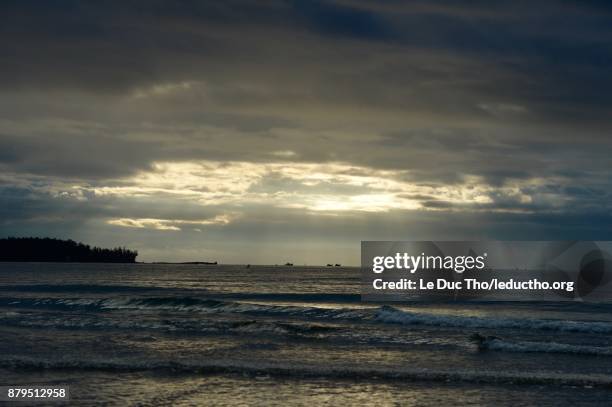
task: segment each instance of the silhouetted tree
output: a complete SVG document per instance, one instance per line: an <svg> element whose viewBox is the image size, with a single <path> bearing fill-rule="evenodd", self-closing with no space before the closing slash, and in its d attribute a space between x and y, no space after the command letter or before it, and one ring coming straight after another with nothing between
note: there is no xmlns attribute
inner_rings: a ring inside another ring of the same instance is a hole
<svg viewBox="0 0 612 407"><path fill-rule="evenodd" d="M51 238L18 238L10 237L8 238L0 239L0 261L9 261L20 262L24 261L39 262L94 262L117 263L134 263L139 252L120 247L109 249L94 247L71 240L63 240Z"/></svg>

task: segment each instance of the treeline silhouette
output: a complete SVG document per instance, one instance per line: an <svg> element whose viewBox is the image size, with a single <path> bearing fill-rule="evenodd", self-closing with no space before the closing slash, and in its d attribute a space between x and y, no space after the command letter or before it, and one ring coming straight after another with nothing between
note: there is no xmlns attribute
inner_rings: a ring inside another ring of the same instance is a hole
<svg viewBox="0 0 612 407"><path fill-rule="evenodd" d="M0 261L26 262L91 262L114 263L134 263L138 253L128 249L119 247L112 249L94 247L71 240L63 240L51 238L18 238L10 237L0 239Z"/></svg>

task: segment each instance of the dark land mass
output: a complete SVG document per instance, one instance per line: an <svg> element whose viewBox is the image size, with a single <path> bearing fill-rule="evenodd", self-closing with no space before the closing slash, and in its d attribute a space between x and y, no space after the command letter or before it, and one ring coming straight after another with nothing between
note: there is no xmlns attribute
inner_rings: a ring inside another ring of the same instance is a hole
<svg viewBox="0 0 612 407"><path fill-rule="evenodd" d="M190 261L188 262L151 262L151 264L176 264L195 265L218 265L218 261L209 262L211 261Z"/></svg>
<svg viewBox="0 0 612 407"><path fill-rule="evenodd" d="M94 247L71 240L63 240L51 238L16 238L11 237L0 239L0 261L7 262L78 262L91 263L95 262L104 263L135 263L138 252L121 247L111 249Z"/></svg>

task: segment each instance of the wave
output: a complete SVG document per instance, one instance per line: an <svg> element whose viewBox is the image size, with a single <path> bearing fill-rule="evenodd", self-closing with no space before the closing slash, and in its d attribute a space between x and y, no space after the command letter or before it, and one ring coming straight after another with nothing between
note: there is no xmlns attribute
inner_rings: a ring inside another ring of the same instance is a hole
<svg viewBox="0 0 612 407"><path fill-rule="evenodd" d="M361 294L323 293L286 293L280 292L278 293L227 293L215 294L216 298L231 300L239 300L282 301L289 302L293 301L298 302L337 303L361 303Z"/></svg>
<svg viewBox="0 0 612 407"><path fill-rule="evenodd" d="M479 349L487 349L508 352L533 353L556 353L584 355L603 356L612 356L612 348L583 345L576 345L552 342L517 341L508 341L496 338L484 342Z"/></svg>
<svg viewBox="0 0 612 407"><path fill-rule="evenodd" d="M105 299L73 298L0 298L0 306L8 307L73 309L77 308L95 311L124 310L142 310L226 314L241 314L255 316L268 316L329 321L349 321L359 323L379 323L450 328L542 330L547 331L604 334L612 333L612 323L608 322L549 319L511 318L446 315L402 310L386 305L376 308L357 308L264 304L191 297L175 297L154 297L136 298L132 297Z"/></svg>
<svg viewBox="0 0 612 407"><path fill-rule="evenodd" d="M275 335L309 338L338 331L336 326L308 323L246 320L227 320L194 318L190 319L175 319L152 320L144 318L134 319L99 317L92 315L61 315L54 317L47 315L23 314L12 312L0 313L1 325L20 327L36 328L103 330L113 329L134 330L146 330L195 334L245 334L268 336Z"/></svg>
<svg viewBox="0 0 612 407"><path fill-rule="evenodd" d="M132 293L136 294L157 292L160 293L166 292L174 294L180 293L187 297L188 296L207 292L208 290L201 288L184 288L149 286L119 285L99 284L13 284L11 285L0 285L0 291L7 292L60 293L89 293L93 294L100 293L127 294ZM319 302L330 303L357 303L361 301L361 294L321 293L284 293L219 293L215 294L215 298L227 300L255 300L278 301Z"/></svg>
<svg viewBox="0 0 612 407"><path fill-rule="evenodd" d="M160 331L170 333L223 335L248 334L254 337L288 337L305 340L323 340L328 343L362 344L394 346L421 346L465 350L474 349L470 342L448 337L417 337L400 335L396 332L377 332L367 331L335 325L304 322L287 322L264 320L236 320L202 319L154 320L138 319L134 320L101 318L92 315L73 317L62 316L55 318L45 315L22 314L13 312L0 313L3 326L9 326L46 329L66 329L107 330L111 329L126 330ZM481 340L477 342L479 350L521 353L554 353L601 356L612 356L612 347L580 345L553 342L511 341L492 336L486 337L478 335Z"/></svg>
<svg viewBox="0 0 612 407"><path fill-rule="evenodd" d="M4 285L0 286L0 291L21 292L45 292L50 293L63 292L86 293L108 293L145 292L169 290L167 288L151 286L110 285L74 284L35 284L15 285Z"/></svg>
<svg viewBox="0 0 612 407"><path fill-rule="evenodd" d="M368 380L384 380L499 384L553 385L570 386L587 386L612 388L612 376L599 374L568 374L552 372L530 372L467 370L412 368L370 368L347 365L324 366L313 364L299 364L284 362L254 362L231 360L177 361L162 360L156 361L138 359L136 360L107 358L103 360L88 359L84 360L66 358L53 360L29 357L3 356L0 360L0 367L14 369L102 371L120 372L153 371L175 375L179 373L188 374L238 374L242 375L310 378L344 378Z"/></svg>
<svg viewBox="0 0 612 407"><path fill-rule="evenodd" d="M443 315L410 312L397 309L390 306L382 306L377 311L375 317L376 321L405 325L420 325L442 327L461 328L504 329L519 329L526 330L530 329L565 332L594 333L612 333L612 323L604 322L560 320L526 319L486 317Z"/></svg>

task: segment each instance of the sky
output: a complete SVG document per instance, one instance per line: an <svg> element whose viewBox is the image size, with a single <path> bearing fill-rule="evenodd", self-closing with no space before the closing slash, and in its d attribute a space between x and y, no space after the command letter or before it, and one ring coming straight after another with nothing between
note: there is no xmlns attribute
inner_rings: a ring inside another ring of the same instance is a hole
<svg viewBox="0 0 612 407"><path fill-rule="evenodd" d="M47 1L1 1L0 6L0 236L47 236L73 239L100 246L137 248L140 261L182 261L215 260L226 263L359 264L360 240L612 240L612 7L605 1L490 2L337 0L333 1Z"/></svg>

